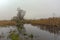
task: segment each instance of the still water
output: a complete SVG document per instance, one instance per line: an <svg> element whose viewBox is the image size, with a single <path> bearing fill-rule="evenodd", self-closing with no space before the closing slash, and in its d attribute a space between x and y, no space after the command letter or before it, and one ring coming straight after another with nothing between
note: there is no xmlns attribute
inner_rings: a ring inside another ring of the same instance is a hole
<svg viewBox="0 0 60 40"><path fill-rule="evenodd" d="M48 29L47 31L45 27L44 29L43 25L42 27L40 26L33 26L30 24L27 25L26 23L24 26L25 28L27 33L29 34L33 34L35 38L34 40L60 40L60 35L58 34L51 33ZM53 30L52 29L52 31L53 31Z"/></svg>
<svg viewBox="0 0 60 40"><path fill-rule="evenodd" d="M60 40L60 34L58 33L54 33L47 30L46 29L46 28L39 26L34 26L30 24L24 24L24 32L28 33L26 34L28 35L32 34L33 35L33 39L32 40ZM8 27L0 27L0 40L12 40L8 38L9 32L12 31L16 31L17 32L18 31L16 26L8 26L10 27L6 26ZM32 39L21 39L24 40L30 40ZM22 34L21 36L24 38ZM42 30L42 28L43 28L43 29Z"/></svg>

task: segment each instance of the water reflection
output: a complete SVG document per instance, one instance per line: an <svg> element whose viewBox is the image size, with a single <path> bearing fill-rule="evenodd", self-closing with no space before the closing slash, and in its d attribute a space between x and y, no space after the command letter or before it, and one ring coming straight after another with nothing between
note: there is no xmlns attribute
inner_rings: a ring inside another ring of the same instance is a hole
<svg viewBox="0 0 60 40"><path fill-rule="evenodd" d="M11 31L15 31L13 30L17 31L16 27L14 25L13 27L11 26L7 27L0 27L0 40L11 40L8 38L10 30Z"/></svg>
<svg viewBox="0 0 60 40"><path fill-rule="evenodd" d="M60 40L60 27L56 27L50 26L41 26L40 24L39 28L40 26L40 29L48 31L51 33L54 33L54 40Z"/></svg>
<svg viewBox="0 0 60 40"><path fill-rule="evenodd" d="M24 26L26 30L27 34L33 34L34 38L33 36L33 40L54 40L54 34L51 34L50 32L43 30L42 30L37 26L33 26L30 24L25 24Z"/></svg>
<svg viewBox="0 0 60 40"><path fill-rule="evenodd" d="M40 25L40 27L39 25L40 29L48 31L51 33L58 34L60 33L60 27L59 27L47 26Z"/></svg>
<svg viewBox="0 0 60 40"><path fill-rule="evenodd" d="M34 39L32 40L60 40L60 35L58 27L54 27L56 28L52 27L46 26L37 25L25 24L24 26L26 30L27 33L30 34L32 33L34 35Z"/></svg>
<svg viewBox="0 0 60 40"><path fill-rule="evenodd" d="M11 32L16 32L14 34L16 33L19 34L19 36L21 40L60 40L60 33L59 33L59 29L58 28L54 28L54 30L53 30L53 27L49 27L47 26L47 27L46 26L36 25L36 26L34 26L30 24L24 24L24 25L20 25L20 27L17 27L18 26L0 27L0 40L12 40L8 37L11 34ZM57 32L54 31L55 29ZM22 27L22 28L21 27ZM22 29L22 30L21 29Z"/></svg>
<svg viewBox="0 0 60 40"><path fill-rule="evenodd" d="M21 39L22 40L26 40L28 38L24 36L27 36L26 31L24 27L24 24L20 24L16 26L19 33L19 35Z"/></svg>

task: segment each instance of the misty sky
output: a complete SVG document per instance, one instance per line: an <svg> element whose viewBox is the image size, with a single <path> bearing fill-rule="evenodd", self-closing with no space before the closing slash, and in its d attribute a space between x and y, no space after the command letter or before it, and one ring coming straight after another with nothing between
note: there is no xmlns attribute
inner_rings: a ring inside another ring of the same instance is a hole
<svg viewBox="0 0 60 40"><path fill-rule="evenodd" d="M0 0L0 20L3 20L10 19L14 16L16 16L17 12L17 8L19 7L27 11L26 12L26 13L24 18L27 19L34 19L45 18L52 17L54 12L56 14L54 16L56 17L60 17L60 0Z"/></svg>

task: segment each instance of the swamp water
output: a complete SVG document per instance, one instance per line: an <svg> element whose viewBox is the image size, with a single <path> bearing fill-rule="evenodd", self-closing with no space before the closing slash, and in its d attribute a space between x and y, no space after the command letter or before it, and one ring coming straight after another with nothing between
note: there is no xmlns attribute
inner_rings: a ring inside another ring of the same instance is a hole
<svg viewBox="0 0 60 40"><path fill-rule="evenodd" d="M50 32L51 31L43 27L39 26L34 26L30 24L24 24L24 30L23 28L24 32L23 30L22 33L19 33L17 27L15 26L11 26L7 27L9 26L5 27L0 27L0 40L11 40L9 37L10 33L13 31L19 34L19 35L21 39L19 40L60 40L60 33L56 34L58 33L54 33ZM31 36L32 37L29 36L30 34ZM23 32L24 34L22 34ZM25 34L25 33L26 33L27 34Z"/></svg>

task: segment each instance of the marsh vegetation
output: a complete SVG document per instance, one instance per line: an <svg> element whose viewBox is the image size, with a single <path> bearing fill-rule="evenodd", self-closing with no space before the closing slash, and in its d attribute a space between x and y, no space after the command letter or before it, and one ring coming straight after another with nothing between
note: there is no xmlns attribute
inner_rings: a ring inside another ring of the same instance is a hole
<svg viewBox="0 0 60 40"><path fill-rule="evenodd" d="M60 18L54 18L54 19L53 18L48 18L49 19L27 20L23 18L25 14L25 11L21 9L18 8L18 14L11 19L11 20L3 20L3 21L0 21L0 25L1 27L0 27L1 29L0 29L1 32L0 33L1 33L0 38L1 40L54 40L54 39L60 40ZM49 26L48 24L50 24ZM1 31L2 29L3 31ZM56 26L56 25L58 25ZM48 26L47 25L48 25ZM55 26L54 26L55 25ZM3 27L2 26L3 26ZM6 35L7 35L7 36Z"/></svg>

